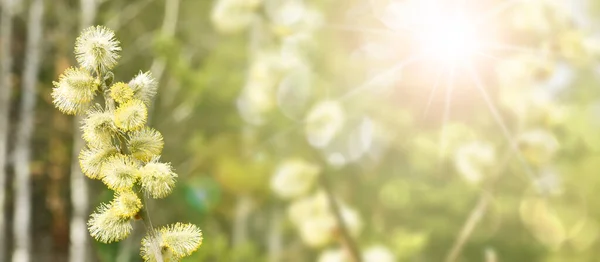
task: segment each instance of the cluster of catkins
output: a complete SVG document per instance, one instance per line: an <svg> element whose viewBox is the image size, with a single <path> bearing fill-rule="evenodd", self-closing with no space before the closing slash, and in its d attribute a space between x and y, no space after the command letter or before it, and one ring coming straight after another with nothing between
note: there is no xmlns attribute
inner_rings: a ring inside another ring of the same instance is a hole
<svg viewBox="0 0 600 262"><path fill-rule="evenodd" d="M164 144L162 136L158 131L146 126L148 106L156 92L157 84L150 72L140 73L127 83L121 82L113 83L114 74L110 71L117 63L121 49L113 31L101 26L94 26L84 30L76 41L75 54L80 67L73 67L66 70L54 84L52 95L55 106L66 115L85 115L81 126L83 139L87 142L87 147L80 152L79 161L83 172L88 178L100 180L110 189L114 191L114 199L109 203L102 203L90 217L88 226L91 236L104 244L122 240L129 236L132 230L132 220L148 219L142 201L145 195L154 198L163 198L169 195L174 188L177 176L169 163L158 162ZM148 234L142 241L141 254L145 261L177 261L195 251L202 244L202 233L196 225L177 223L155 230L147 227ZM94 101L98 93L102 94L103 99L98 99L104 106Z"/></svg>

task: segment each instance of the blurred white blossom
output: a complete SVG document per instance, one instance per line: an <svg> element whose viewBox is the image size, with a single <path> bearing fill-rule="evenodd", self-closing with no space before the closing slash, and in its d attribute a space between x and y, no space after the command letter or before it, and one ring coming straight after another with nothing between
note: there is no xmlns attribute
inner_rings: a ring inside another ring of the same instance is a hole
<svg viewBox="0 0 600 262"><path fill-rule="evenodd" d="M573 9L568 5L570 1L550 0L529 0L519 2L516 7L511 9L510 21L508 22L516 29L541 34L545 35L553 33L556 27L564 27L574 20L574 14L569 12Z"/></svg>
<svg viewBox="0 0 600 262"><path fill-rule="evenodd" d="M264 123L264 115L274 109L276 105L275 94L277 85L280 81L282 68L281 58L276 52L270 51L262 51L256 53L252 60L251 64L248 71L245 85L240 95L237 100L237 104L238 110L245 121L251 124L260 125Z"/></svg>
<svg viewBox="0 0 600 262"><path fill-rule="evenodd" d="M393 253L387 248L381 245L376 245L369 247L362 251L362 262L392 262L397 261ZM328 249L322 252L319 257L317 261L320 262L352 262L351 258L345 250L340 248L334 249Z"/></svg>
<svg viewBox="0 0 600 262"><path fill-rule="evenodd" d="M211 15L211 20L216 29L220 32L227 34L240 32L248 27L256 17L255 9L261 4L262 0L218 0L213 7Z"/></svg>
<svg viewBox="0 0 600 262"><path fill-rule="evenodd" d="M306 118L306 125L305 129L308 141L311 145L318 148L322 148L328 145L341 130L345 121L345 115L342 107L337 101L323 101L313 107Z"/></svg>
<svg viewBox="0 0 600 262"><path fill-rule="evenodd" d="M304 243L311 247L317 248L322 247L330 243L334 240L334 236L336 227L336 219L332 216L319 216L313 217L307 219L298 225L298 229L300 236Z"/></svg>
<svg viewBox="0 0 600 262"><path fill-rule="evenodd" d="M268 17L278 35L284 37L296 34L306 33L311 34L323 24L323 18L321 13L317 10L305 5L304 1L300 0L268 0L265 4Z"/></svg>
<svg viewBox="0 0 600 262"><path fill-rule="evenodd" d="M319 167L304 160L293 158L285 161L279 165L271 179L271 189L280 197L284 199L291 199L307 194L312 187L320 171Z"/></svg>
<svg viewBox="0 0 600 262"><path fill-rule="evenodd" d="M483 178L487 170L496 162L496 154L493 145L489 143L480 141L468 143L458 148L455 154L454 163L458 172L464 179L473 184L479 183Z"/></svg>
<svg viewBox="0 0 600 262"><path fill-rule="evenodd" d="M544 167L540 172L533 182L535 187L540 194L557 196L564 193L564 187L562 179L558 171L550 167Z"/></svg>
<svg viewBox="0 0 600 262"><path fill-rule="evenodd" d="M559 143L556 137L549 131L545 129L535 129L524 132L517 136L517 141L520 149L525 158L532 164L537 165L544 165L550 162L559 149Z"/></svg>
<svg viewBox="0 0 600 262"><path fill-rule="evenodd" d="M563 223L554 209L549 204L546 200L538 197L527 197L521 201L519 210L521 218L523 222L537 240L551 248L556 249L560 247L568 237L568 230Z"/></svg>
<svg viewBox="0 0 600 262"><path fill-rule="evenodd" d="M332 242L339 228L337 222L329 204L328 199L324 192L318 192L313 195L296 200L289 206L288 213L289 218L296 227L303 241L308 245L312 247L322 247ZM338 200L341 216L349 232L353 236L357 236L362 229L362 222L358 212L341 203Z"/></svg>
<svg viewBox="0 0 600 262"><path fill-rule="evenodd" d="M300 121L306 112L309 100L312 94L312 73L307 66L302 66L293 71L287 73L278 85L277 94L277 103L279 108L284 115L291 119Z"/></svg>
<svg viewBox="0 0 600 262"><path fill-rule="evenodd" d="M389 249L384 246L380 245L375 245L370 247L363 251L363 261L366 262L392 262L396 261L396 259L394 255Z"/></svg>
<svg viewBox="0 0 600 262"><path fill-rule="evenodd" d="M349 262L349 258L345 251L342 249L339 248L335 249L329 249L322 252L319 257L317 261L320 262Z"/></svg>

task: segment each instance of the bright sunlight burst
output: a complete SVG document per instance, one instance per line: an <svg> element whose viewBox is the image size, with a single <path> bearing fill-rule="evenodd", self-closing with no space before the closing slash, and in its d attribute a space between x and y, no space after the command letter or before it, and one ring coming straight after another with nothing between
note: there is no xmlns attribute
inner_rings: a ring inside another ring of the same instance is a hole
<svg viewBox="0 0 600 262"><path fill-rule="evenodd" d="M485 26L475 13L464 5L448 6L438 2L425 0L425 1L392 1L385 7L381 18L388 27L400 34L408 33L417 46L416 50L421 58L434 63L452 67L458 64L466 64L476 55L483 53L484 43L489 42L491 37L489 30L482 30Z"/></svg>
<svg viewBox="0 0 600 262"><path fill-rule="evenodd" d="M432 17L433 19L424 30L417 33L417 37L426 57L435 61L447 64L454 64L470 60L473 54L479 52L481 47L480 40L473 22L466 15L459 13L442 16Z"/></svg>

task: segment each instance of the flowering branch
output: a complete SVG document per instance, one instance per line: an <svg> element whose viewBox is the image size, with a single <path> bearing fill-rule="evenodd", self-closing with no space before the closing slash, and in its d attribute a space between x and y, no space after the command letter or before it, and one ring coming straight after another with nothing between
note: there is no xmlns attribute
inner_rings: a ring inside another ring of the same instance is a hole
<svg viewBox="0 0 600 262"><path fill-rule="evenodd" d="M158 131L146 126L148 113L147 108L156 91L157 84L150 72L140 73L127 83L121 82L114 83L114 74L110 71L117 63L121 49L111 30L101 26L86 28L77 39L75 49L76 58L81 67L67 69L54 84L52 95L55 106L64 113L72 115L85 115L82 125L82 137L87 143L87 148L83 149L79 156L80 165L84 174L90 178L100 180L110 189L114 191L114 199L109 203L102 203L90 217L88 224L90 235L100 242L109 243L123 240L129 236L133 228L131 224L132 220L143 220L148 235L142 239L141 254L145 261L177 261L195 251L202 244L202 232L195 225L178 223L166 226L158 230L153 229L143 201L145 196L157 199L166 197L172 192L177 177L170 164L158 161L164 144L162 136ZM104 106L93 102L98 92L102 94Z"/></svg>

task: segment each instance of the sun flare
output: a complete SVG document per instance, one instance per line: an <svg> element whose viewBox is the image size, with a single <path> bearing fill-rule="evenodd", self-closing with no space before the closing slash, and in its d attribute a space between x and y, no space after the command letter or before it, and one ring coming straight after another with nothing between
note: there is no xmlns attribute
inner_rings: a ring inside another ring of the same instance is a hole
<svg viewBox="0 0 600 262"><path fill-rule="evenodd" d="M438 16L420 31L416 33L418 43L425 57L436 62L446 64L455 64L463 62L470 61L473 55L481 51L481 44L479 36L473 21L464 15L457 14L446 16Z"/></svg>
<svg viewBox="0 0 600 262"><path fill-rule="evenodd" d="M475 10L471 10L464 5L458 5L454 6L426 0L411 0L402 2L392 1L385 7L380 19L397 34L402 35L407 33L417 47L414 51L431 63L440 64L445 67L471 61L473 57L483 53L484 42L488 42L491 30L481 21Z"/></svg>

